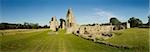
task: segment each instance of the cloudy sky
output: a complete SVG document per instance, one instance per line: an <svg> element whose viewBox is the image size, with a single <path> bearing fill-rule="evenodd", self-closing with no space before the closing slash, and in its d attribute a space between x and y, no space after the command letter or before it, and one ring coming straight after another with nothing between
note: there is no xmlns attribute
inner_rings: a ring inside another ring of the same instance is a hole
<svg viewBox="0 0 150 52"><path fill-rule="evenodd" d="M148 12L150 8L149 7L149 0L1 0L0 7L0 22L18 23L29 22L35 23L39 23L41 25L49 24L49 22L52 16L56 16L58 18L56 19L64 18L65 20L67 11L68 8L72 8L76 21L79 24L96 23L107 23L111 17L117 17L120 21L124 22L128 20L130 18L134 16L140 19L145 23L147 23L148 20L147 15L148 17Z"/></svg>

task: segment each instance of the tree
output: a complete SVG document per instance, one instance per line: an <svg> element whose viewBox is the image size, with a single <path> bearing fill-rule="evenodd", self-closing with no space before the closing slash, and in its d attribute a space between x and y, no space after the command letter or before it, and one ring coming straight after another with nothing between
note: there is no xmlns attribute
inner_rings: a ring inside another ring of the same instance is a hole
<svg viewBox="0 0 150 52"><path fill-rule="evenodd" d="M0 30L3 29L1 30L6 29L33 29L44 28L37 23L32 23L24 22L24 24L21 24L17 23L19 24L13 23L8 23L2 22L4 23L0 23ZM50 27L48 26L44 27L46 28Z"/></svg>
<svg viewBox="0 0 150 52"><path fill-rule="evenodd" d="M34 23L36 24L32 23L24 22L24 25L23 25L25 29L38 29L39 27L38 23Z"/></svg>
<svg viewBox="0 0 150 52"><path fill-rule="evenodd" d="M30 26L28 22L24 22L24 27L25 29L29 29L30 27Z"/></svg>
<svg viewBox="0 0 150 52"><path fill-rule="evenodd" d="M16 24L16 29L22 29L23 25L21 24Z"/></svg>
<svg viewBox="0 0 150 52"><path fill-rule="evenodd" d="M33 24L35 23L33 23L28 24L33 28L31 29L38 29L39 26L38 23Z"/></svg>
<svg viewBox="0 0 150 52"><path fill-rule="evenodd" d="M44 25L43 28L51 28L47 25Z"/></svg>
<svg viewBox="0 0 150 52"><path fill-rule="evenodd" d="M128 22L129 22L131 27L137 27L142 26L142 21L140 19L133 17L129 19Z"/></svg>
<svg viewBox="0 0 150 52"><path fill-rule="evenodd" d="M6 29L7 28L7 24L9 23L0 23L0 29Z"/></svg>
<svg viewBox="0 0 150 52"><path fill-rule="evenodd" d="M122 23L116 18L114 17L110 19L110 23L112 23L112 25L118 25Z"/></svg>

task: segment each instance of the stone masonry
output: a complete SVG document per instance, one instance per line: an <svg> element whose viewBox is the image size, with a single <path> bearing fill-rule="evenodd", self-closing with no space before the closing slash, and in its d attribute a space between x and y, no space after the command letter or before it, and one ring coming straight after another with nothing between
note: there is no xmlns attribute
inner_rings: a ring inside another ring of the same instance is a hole
<svg viewBox="0 0 150 52"><path fill-rule="evenodd" d="M95 42L96 40L95 39L104 39L104 40L109 38L113 36L114 35L111 35L112 30L113 32L113 27L115 26L109 25L102 26L98 25L94 25L96 26L80 26L77 31L74 32L74 34L78 35L76 36L81 36L81 37L89 39L93 39Z"/></svg>
<svg viewBox="0 0 150 52"><path fill-rule="evenodd" d="M71 8L69 8L67 12L66 19L66 23L67 33L71 33L77 29L76 27L75 18L74 20L75 17L74 16Z"/></svg>
<svg viewBox="0 0 150 52"><path fill-rule="evenodd" d="M58 22L55 16L51 18L50 25L50 29L53 31L57 31L59 26Z"/></svg>

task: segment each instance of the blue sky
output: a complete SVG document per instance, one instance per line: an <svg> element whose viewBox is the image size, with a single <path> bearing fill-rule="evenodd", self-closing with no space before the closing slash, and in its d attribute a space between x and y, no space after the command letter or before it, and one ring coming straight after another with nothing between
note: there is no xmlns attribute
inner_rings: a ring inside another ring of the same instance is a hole
<svg viewBox="0 0 150 52"><path fill-rule="evenodd" d="M61 18L66 18L67 9L70 8L72 8L76 21L79 24L96 23L107 23L111 17L117 17L120 21L124 22L126 21L133 16L138 18L142 20L145 23L147 23L148 20L147 15L148 17L148 12L150 8L149 7L149 0L1 0L1 4L0 11L1 9L0 18L0 22L18 23L30 22L35 23L39 23L41 25L49 24L49 22L52 16L56 16L58 20Z"/></svg>

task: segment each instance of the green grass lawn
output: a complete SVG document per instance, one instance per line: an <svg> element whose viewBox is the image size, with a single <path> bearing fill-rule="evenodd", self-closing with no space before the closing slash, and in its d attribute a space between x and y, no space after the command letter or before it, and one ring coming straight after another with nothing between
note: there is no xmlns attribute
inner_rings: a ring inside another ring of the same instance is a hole
<svg viewBox="0 0 150 52"><path fill-rule="evenodd" d="M57 32L59 33L51 32L49 32L51 31L46 29L41 31L30 32L30 29L29 31L28 29L29 33L20 33L17 31L8 32L14 34L12 35L7 35L7 33L2 36L0 36L0 47L1 45L0 50L2 52L131 52L136 51L138 52L137 49L126 49L116 48L100 44L92 42L93 41L86 40L77 36L76 36L72 34L66 34L62 31ZM143 31L145 32L144 35L146 36L142 37L140 35L136 35L137 37L137 39L140 37L142 38L142 42L141 39L137 41L137 40L131 40L129 39L132 37L126 37L125 35L125 38L121 38L120 40L122 39L128 39L130 43L123 43L123 41L120 41L116 38L115 37L110 40L106 40L108 41L115 44L122 44L134 46L142 46L147 48L149 46L147 46L148 41L148 37L147 30L144 29ZM145 44L147 45L142 45L138 42L140 41ZM131 30L135 30L136 32L136 29L128 29L124 31ZM122 34L117 37L119 37L124 35L125 34ZM0 31L1 33L4 31ZM136 37L132 38L132 39L136 39L134 38ZM136 36L134 35L130 35L133 36ZM141 35L143 35L142 32ZM129 35L127 35L127 36L131 36ZM141 49L144 50L146 49ZM131 31L130 33L132 33ZM114 41L115 40L117 41ZM117 42L119 43L116 43ZM135 44L132 44L133 43Z"/></svg>
<svg viewBox="0 0 150 52"><path fill-rule="evenodd" d="M149 48L149 39L150 33L149 35L150 32L148 28L147 29L145 28L129 28L131 29L127 29L122 31L123 30L115 32L113 32L117 35L116 36L112 38L107 40L107 42L114 44L121 45L125 45L130 47L134 47L137 49L134 51L142 52L146 52L147 51L148 52Z"/></svg>

